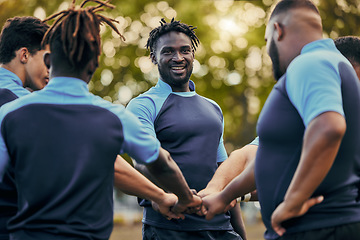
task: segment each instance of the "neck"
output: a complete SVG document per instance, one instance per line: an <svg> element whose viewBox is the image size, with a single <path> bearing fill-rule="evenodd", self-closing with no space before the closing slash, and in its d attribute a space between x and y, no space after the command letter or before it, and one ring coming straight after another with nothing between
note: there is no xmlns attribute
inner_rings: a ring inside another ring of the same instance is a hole
<svg viewBox="0 0 360 240"><path fill-rule="evenodd" d="M89 82L91 78L90 78L83 72L72 71L55 69L50 68L50 79L57 77L64 77L77 78L82 80L87 83L89 83Z"/></svg>
<svg viewBox="0 0 360 240"><path fill-rule="evenodd" d="M173 92L190 92L189 84L186 84L186 86L182 85L184 86L179 87L175 86L171 86Z"/></svg>
<svg viewBox="0 0 360 240"><path fill-rule="evenodd" d="M22 64L20 65L15 62L15 59L12 60L12 61L6 64L4 64L0 65L3 68L9 71L10 71L15 74L19 77L21 81L23 86L24 86L26 77L25 70L24 66Z"/></svg>
<svg viewBox="0 0 360 240"><path fill-rule="evenodd" d="M169 85L171 88L173 92L189 92L191 91L189 85L190 80L188 78L187 82L186 82L182 84L175 85L163 80L161 76L160 75L160 80L165 83Z"/></svg>

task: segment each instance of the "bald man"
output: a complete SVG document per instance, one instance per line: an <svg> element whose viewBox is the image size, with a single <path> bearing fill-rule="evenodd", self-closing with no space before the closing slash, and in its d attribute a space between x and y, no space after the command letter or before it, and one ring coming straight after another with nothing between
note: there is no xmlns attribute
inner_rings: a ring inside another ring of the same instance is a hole
<svg viewBox="0 0 360 240"><path fill-rule="evenodd" d="M274 77L277 81L263 108L258 121L257 130L259 137L259 145L255 160L236 178L220 192L203 198L208 219L227 208L235 198L255 190L255 181L261 208L262 217L267 230L264 235L266 239L330 239L358 239L360 235L360 203L359 199L360 165L360 103L360 84L352 65L336 48L332 39L322 39L322 27L320 15L315 5L310 0L283 0L276 5L267 26L265 36L267 51L272 61Z"/></svg>
<svg viewBox="0 0 360 240"><path fill-rule="evenodd" d="M252 142L239 149L234 150L230 155L228 159L218 168L213 177L205 189L197 194L203 197L212 193L218 192L222 190L229 182L242 172L249 163L255 159L256 154L258 147L259 141L257 136ZM337 49L349 60L355 71L360 80L360 37L354 36L344 36L335 39L334 41ZM257 195L253 193L249 196L251 196L250 201L257 201Z"/></svg>

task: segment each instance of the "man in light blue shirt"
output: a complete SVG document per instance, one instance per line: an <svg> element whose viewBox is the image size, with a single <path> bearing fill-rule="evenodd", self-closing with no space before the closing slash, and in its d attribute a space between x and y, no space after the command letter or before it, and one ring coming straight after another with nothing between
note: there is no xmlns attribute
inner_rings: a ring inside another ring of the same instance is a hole
<svg viewBox="0 0 360 240"><path fill-rule="evenodd" d="M0 106L15 99L29 94L30 90L38 90L43 88L47 83L49 79L48 70L43 60L43 56L48 50L48 46L42 49L41 42L43 37L49 26L38 19L34 17L15 17L7 20L3 27L0 37ZM11 167L6 172L3 182L0 183L0 240L9 239L7 228L7 223L10 217L14 216L17 210L17 194L14 179L14 173Z"/></svg>
<svg viewBox="0 0 360 240"><path fill-rule="evenodd" d="M110 22L114 21L98 14L98 9L104 6L112 7L106 2L99 2L99 6L93 6L82 9L71 5L69 9L48 18L62 17L51 28L44 37L44 44L50 44L51 54L45 54L46 65L50 66L50 82L44 89L15 100L3 106L0 110L0 124L1 128L0 143L0 172L7 165L14 168L16 186L18 191L18 210L15 216L10 219L8 226L11 239L43 240L54 239L109 239L113 226L113 197L114 165L117 155L125 152L138 161L147 165L148 169L170 190L178 196L172 202L173 211L179 213L190 207L195 207L201 204L201 199L193 195L180 171L168 153L160 147L160 143L145 131L138 119L121 105L112 104L90 93L87 84L97 68L101 47L100 43L99 26L102 22ZM139 174L133 171L122 177L126 182L116 182L123 189L146 197L152 195L146 187L138 187ZM127 165L116 164L126 169ZM118 29L111 25L117 33ZM172 196L162 194L168 198Z"/></svg>

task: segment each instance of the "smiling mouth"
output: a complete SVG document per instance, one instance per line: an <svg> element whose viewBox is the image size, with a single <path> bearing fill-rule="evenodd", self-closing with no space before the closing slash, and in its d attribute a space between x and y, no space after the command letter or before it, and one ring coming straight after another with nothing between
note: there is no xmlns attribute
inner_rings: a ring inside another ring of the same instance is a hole
<svg viewBox="0 0 360 240"><path fill-rule="evenodd" d="M172 66L171 69L171 71L177 74L183 74L181 73L185 72L185 66Z"/></svg>

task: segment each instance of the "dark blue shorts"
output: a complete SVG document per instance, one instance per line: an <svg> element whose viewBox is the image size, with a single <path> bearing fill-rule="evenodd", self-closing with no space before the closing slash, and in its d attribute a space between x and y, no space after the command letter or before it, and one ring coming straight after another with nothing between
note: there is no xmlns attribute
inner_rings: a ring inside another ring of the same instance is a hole
<svg viewBox="0 0 360 240"><path fill-rule="evenodd" d="M235 231L227 230L215 230L193 231L181 231L171 230L160 228L154 227L143 223L142 236L143 234L143 240L170 240L168 239L175 240L214 240L212 239L221 240L243 240Z"/></svg>
<svg viewBox="0 0 360 240"><path fill-rule="evenodd" d="M305 240L303 239L310 240L360 240L360 222L356 223L341 225L333 227L319 229L308 231L296 233L285 235L277 240Z"/></svg>

